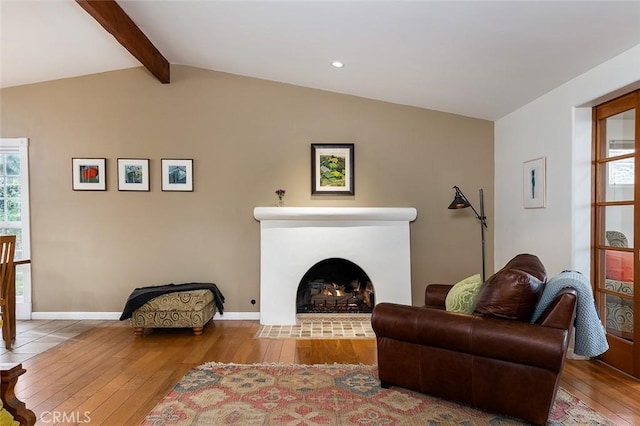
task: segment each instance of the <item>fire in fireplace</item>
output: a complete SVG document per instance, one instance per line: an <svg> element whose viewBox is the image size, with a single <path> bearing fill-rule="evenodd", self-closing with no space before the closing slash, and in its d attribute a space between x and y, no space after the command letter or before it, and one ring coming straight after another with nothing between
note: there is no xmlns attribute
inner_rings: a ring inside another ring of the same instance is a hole
<svg viewBox="0 0 640 426"><path fill-rule="evenodd" d="M301 280L297 290L296 305L297 313L371 313L375 304L373 285L367 275L359 266L352 262L341 258L330 258L319 262L310 268Z"/></svg>

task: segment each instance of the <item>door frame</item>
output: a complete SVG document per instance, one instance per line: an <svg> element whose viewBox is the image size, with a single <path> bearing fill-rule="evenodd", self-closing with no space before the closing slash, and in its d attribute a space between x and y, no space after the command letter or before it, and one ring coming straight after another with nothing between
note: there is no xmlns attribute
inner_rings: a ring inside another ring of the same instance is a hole
<svg viewBox="0 0 640 426"><path fill-rule="evenodd" d="M640 171L640 149L638 149L638 135L640 135L640 90L636 90L593 108L592 178L592 185L592 278L594 295L600 316L606 326L606 289L604 289L605 271L605 250L610 247L605 242L605 225L599 209L605 206L618 205L633 205L633 211L633 264L634 268L633 277L633 331L632 342L607 332L607 340L610 347L608 351L598 357L602 361L618 369L634 376L640 378L640 310ZM635 153L631 155L634 160L634 182L633 199L630 204L626 201L622 202L608 202L602 195L603 188L602 181L608 177L602 175L605 169L602 164L607 162L600 158L604 151L606 140L606 130L599 125L600 121L632 109L636 110L634 133L635 131Z"/></svg>

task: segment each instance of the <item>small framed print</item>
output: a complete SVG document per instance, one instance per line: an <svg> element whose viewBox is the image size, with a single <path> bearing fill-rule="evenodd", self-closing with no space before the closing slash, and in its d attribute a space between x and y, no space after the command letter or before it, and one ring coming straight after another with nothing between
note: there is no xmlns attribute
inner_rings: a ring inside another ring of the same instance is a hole
<svg viewBox="0 0 640 426"><path fill-rule="evenodd" d="M120 158L117 160L118 164L118 191L150 191L149 166L149 159L142 159Z"/></svg>
<svg viewBox="0 0 640 426"><path fill-rule="evenodd" d="M162 191L193 191L193 159L162 159L161 162L162 186Z"/></svg>
<svg viewBox="0 0 640 426"><path fill-rule="evenodd" d="M106 158L72 158L72 190L106 191Z"/></svg>
<svg viewBox="0 0 640 426"><path fill-rule="evenodd" d="M523 162L524 204L524 209L542 208L546 208L546 157L542 157Z"/></svg>
<svg viewBox="0 0 640 426"><path fill-rule="evenodd" d="M311 191L312 195L355 195L354 182L354 144L311 144Z"/></svg>

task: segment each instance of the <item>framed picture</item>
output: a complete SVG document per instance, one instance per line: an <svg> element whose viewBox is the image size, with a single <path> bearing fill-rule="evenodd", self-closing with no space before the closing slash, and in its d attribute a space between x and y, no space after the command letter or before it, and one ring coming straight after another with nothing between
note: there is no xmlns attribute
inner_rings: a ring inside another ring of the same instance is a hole
<svg viewBox="0 0 640 426"><path fill-rule="evenodd" d="M106 158L72 158L72 190L81 190L106 191Z"/></svg>
<svg viewBox="0 0 640 426"><path fill-rule="evenodd" d="M118 164L118 191L150 191L149 166L149 159L140 159L120 158L117 160Z"/></svg>
<svg viewBox="0 0 640 426"><path fill-rule="evenodd" d="M311 189L312 195L355 195L354 182L354 144L311 144Z"/></svg>
<svg viewBox="0 0 640 426"><path fill-rule="evenodd" d="M193 159L161 159L162 191L193 191Z"/></svg>
<svg viewBox="0 0 640 426"><path fill-rule="evenodd" d="M524 209L535 208L542 208L546 207L546 157L541 157L532 160L526 161L523 164L524 201Z"/></svg>

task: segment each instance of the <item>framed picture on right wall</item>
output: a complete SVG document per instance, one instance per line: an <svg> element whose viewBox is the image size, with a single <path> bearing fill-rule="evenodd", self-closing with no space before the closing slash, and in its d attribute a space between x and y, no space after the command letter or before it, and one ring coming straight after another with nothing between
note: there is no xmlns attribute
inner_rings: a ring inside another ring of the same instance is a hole
<svg viewBox="0 0 640 426"><path fill-rule="evenodd" d="M546 156L523 162L524 209L541 208L546 208Z"/></svg>

